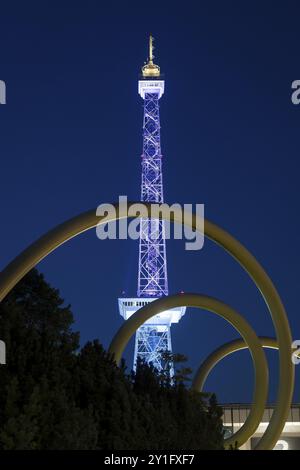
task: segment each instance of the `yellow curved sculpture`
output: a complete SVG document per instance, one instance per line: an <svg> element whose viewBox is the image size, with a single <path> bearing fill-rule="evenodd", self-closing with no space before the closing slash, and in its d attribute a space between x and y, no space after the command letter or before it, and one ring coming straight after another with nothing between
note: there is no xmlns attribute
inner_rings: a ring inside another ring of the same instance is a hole
<svg viewBox="0 0 300 470"><path fill-rule="evenodd" d="M228 447L237 445L239 447L247 441L253 434L260 423L263 416L268 390L268 367L264 353L259 340L254 331L243 317L232 308L216 299L211 297L195 294L190 294L184 293L161 298L148 304L133 314L121 327L113 339L109 347L109 351L114 357L117 364L119 364L124 350L133 333L146 321L153 316L161 312L176 307L184 306L191 307L196 307L213 312L225 319L241 334L244 339L244 343L250 350L255 370L255 388L251 410L244 424L236 433L225 440L225 446Z"/></svg>
<svg viewBox="0 0 300 470"><path fill-rule="evenodd" d="M261 293L266 303L272 318L278 342L280 368L277 404L267 429L256 448L260 449L272 449L281 433L289 411L294 385L294 367L291 360L291 347L292 339L288 321L283 304L271 280L257 261L246 248L228 233L216 225L206 220L205 225L205 235L210 239L222 247L237 260L254 281ZM50 231L27 248L4 269L0 275L0 302L4 297L26 273L51 252L68 240L83 232L92 228L101 222L101 218L96 216L96 210L91 210L69 220ZM169 214L164 215L164 219L183 224L181 210L175 210ZM127 214L119 204L115 204L116 214L109 219L105 217L105 222L117 220L121 218L127 218ZM193 214L191 222L189 226L195 230L202 225L197 220L197 215ZM151 206L146 204L148 211L148 216L151 217ZM134 203L128 203L129 210Z"/></svg>
<svg viewBox="0 0 300 470"><path fill-rule="evenodd" d="M212 369L224 358L229 355L240 350L247 349L249 348L243 339L237 339L224 344L211 353L201 364L196 373L193 380L192 386L195 390L199 391L203 391L204 386L207 378ZM262 347L274 349L278 349L278 344L275 338L265 337L258 337Z"/></svg>

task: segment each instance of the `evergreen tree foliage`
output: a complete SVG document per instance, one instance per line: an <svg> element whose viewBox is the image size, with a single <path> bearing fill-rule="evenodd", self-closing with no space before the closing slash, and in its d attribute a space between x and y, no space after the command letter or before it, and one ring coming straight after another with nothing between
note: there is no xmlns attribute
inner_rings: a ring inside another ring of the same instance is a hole
<svg viewBox="0 0 300 470"><path fill-rule="evenodd" d="M35 268L19 283L0 305L0 338L6 343L7 364L0 366L0 450L31 449L102 449L107 450L162 449L223 449L222 412L218 406L214 394L209 400L204 395L188 389L184 383L189 379L190 369L184 368L178 369L171 384L168 373L158 374L151 365L139 363L136 373L127 374L124 362L119 368L97 340L90 342L79 349L79 334L72 330L73 317L70 307L65 305L57 289L52 288ZM186 358L172 355L165 361L181 362Z"/></svg>

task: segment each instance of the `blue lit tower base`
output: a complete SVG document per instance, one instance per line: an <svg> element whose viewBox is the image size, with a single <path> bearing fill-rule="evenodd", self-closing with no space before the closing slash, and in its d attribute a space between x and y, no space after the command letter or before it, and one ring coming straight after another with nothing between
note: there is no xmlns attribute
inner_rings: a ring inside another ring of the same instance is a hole
<svg viewBox="0 0 300 470"><path fill-rule="evenodd" d="M142 69L142 76L138 84L138 91L144 102L143 139L142 168L141 201L156 203L163 203L162 158L160 136L159 100L164 92L164 80L161 79L159 67L153 63L153 40L150 35L149 61ZM126 320L136 311L144 305L158 298L168 295L167 260L166 255L165 232L164 221L152 219L141 219L140 226L139 257L138 288L136 298L119 298L119 311L122 316ZM147 321L144 325L137 330L136 335L133 367L135 370L137 358L144 359L147 363L151 362L158 371L162 370L164 366L161 355L162 351L172 351L170 327L172 323L177 323L184 314L186 309L184 306L163 312Z"/></svg>
<svg viewBox="0 0 300 470"><path fill-rule="evenodd" d="M172 351L171 336L170 328L172 323L178 323L181 318L185 313L186 307L179 307L161 313L150 319L141 327L137 331L135 339L134 359L133 368L135 369L136 362L138 357L145 360L148 364L151 362L158 371L161 371L164 365L161 356L161 351ZM126 320L141 307L154 300L157 298L145 298L138 297L136 298L119 298L119 311L122 316Z"/></svg>

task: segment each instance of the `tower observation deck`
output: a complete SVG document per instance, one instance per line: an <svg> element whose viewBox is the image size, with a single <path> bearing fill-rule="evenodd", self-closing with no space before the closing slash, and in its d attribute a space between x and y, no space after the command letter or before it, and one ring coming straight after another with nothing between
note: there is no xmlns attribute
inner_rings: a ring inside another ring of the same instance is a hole
<svg viewBox="0 0 300 470"><path fill-rule="evenodd" d="M143 136L142 168L141 201L156 203L164 203L162 171L162 162L160 130L159 101L164 92L164 83L160 71L160 67L153 62L153 36L149 38L149 60L142 68L142 75L138 83L138 93L144 101ZM119 311L122 316L126 320L141 307L148 303L168 294L167 262L164 221L153 219L141 219L140 224L139 259L137 298L119 298ZM184 314L186 307L179 307L161 313L151 318L138 329L136 333L133 368L135 369L136 363L138 357L153 365L160 372L164 367L162 355L163 351L172 351L171 336L170 328L172 323L177 323Z"/></svg>

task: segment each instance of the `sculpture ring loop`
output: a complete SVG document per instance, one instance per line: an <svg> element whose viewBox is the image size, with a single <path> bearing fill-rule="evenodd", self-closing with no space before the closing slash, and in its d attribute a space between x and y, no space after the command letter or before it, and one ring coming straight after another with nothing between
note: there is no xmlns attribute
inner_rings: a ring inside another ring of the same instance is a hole
<svg viewBox="0 0 300 470"><path fill-rule="evenodd" d="M292 339L288 321L283 304L271 280L257 261L246 248L227 232L205 219L205 235L224 249L236 259L253 280L263 296L270 313L273 322L279 349L279 386L276 405L267 429L259 442L257 449L272 449L275 445L284 426L290 407L294 384L294 368L291 358L291 347ZM0 302L23 276L40 261L59 246L77 235L98 225L102 218L96 215L96 210L91 210L69 220L51 230L27 248L8 265L0 274ZM103 223L129 217L126 209L130 210L134 203L128 203L128 207L124 208L121 204L114 204L115 213L104 219ZM174 209L174 211L159 217L172 222L183 223L181 209ZM197 214L193 214L191 219L186 224L196 231L200 225ZM148 211L148 216L151 217L151 204L143 203Z"/></svg>
<svg viewBox="0 0 300 470"><path fill-rule="evenodd" d="M172 308L184 306L201 308L215 313L228 321L242 336L251 353L255 371L255 389L253 397L253 403L249 414L243 426L232 436L224 440L226 447L235 446L235 443L239 447L247 441L253 434L260 423L263 416L268 390L268 365L260 341L255 333L246 320L231 307L214 298L197 294L190 294L184 293L161 298L154 301L141 308L130 317L121 327L113 339L109 347L109 351L114 357L117 364L119 364L125 348L134 332L144 323L155 315Z"/></svg>

